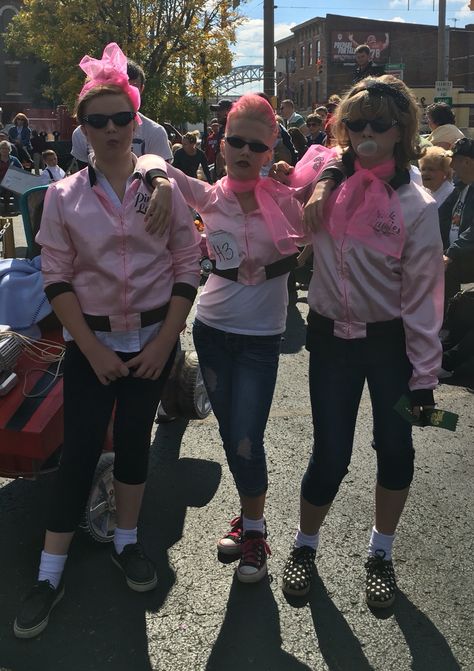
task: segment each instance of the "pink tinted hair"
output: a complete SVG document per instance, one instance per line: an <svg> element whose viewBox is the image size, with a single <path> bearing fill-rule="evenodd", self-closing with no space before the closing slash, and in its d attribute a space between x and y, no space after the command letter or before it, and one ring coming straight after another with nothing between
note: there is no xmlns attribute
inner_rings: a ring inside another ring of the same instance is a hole
<svg viewBox="0 0 474 671"><path fill-rule="evenodd" d="M274 111L271 105L262 97L258 95L249 93L242 96L233 104L227 116L227 121L229 122L238 117L243 117L254 120L263 122L275 136L277 133L277 123Z"/></svg>

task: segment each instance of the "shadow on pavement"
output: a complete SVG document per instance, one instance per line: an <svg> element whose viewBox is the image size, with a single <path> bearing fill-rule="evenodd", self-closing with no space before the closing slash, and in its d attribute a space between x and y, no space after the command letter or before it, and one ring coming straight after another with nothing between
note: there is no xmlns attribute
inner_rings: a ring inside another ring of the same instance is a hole
<svg viewBox="0 0 474 671"><path fill-rule="evenodd" d="M304 347L306 339L306 325L298 307L295 303L290 302L288 306L286 325L286 329L283 335L281 347L281 352L286 354L299 352Z"/></svg>
<svg viewBox="0 0 474 671"><path fill-rule="evenodd" d="M355 636L347 622L330 597L320 576L316 573L308 600L320 651L329 670L334 671L348 670L353 671L373 671L373 668L365 656L358 638Z"/></svg>
<svg viewBox="0 0 474 671"><path fill-rule="evenodd" d="M3 540L0 564L0 669L11 671L100 671L111 667L116 671L153 671L149 661L146 613L159 611L176 579L168 560L168 549L181 538L187 507L205 505L213 496L220 482L221 466L213 462L196 459L179 459L179 446L185 427L174 422L175 427L159 428L150 455L151 466L140 524L144 546L157 565L158 587L153 592L142 594L133 592L126 587L123 576L110 561L111 545L94 543L81 533L76 534L71 550L65 574L66 595L52 613L48 627L37 639L19 640L13 636L12 625L22 596L35 579L43 539L44 513L51 483L50 476L39 482L14 481L0 489L0 536ZM170 437L169 443L163 444L164 436Z"/></svg>
<svg viewBox="0 0 474 671"><path fill-rule="evenodd" d="M461 667L455 658L446 640L430 619L419 610L400 590L393 608L393 613L404 636L412 657L411 671L460 671Z"/></svg>
<svg viewBox="0 0 474 671"><path fill-rule="evenodd" d="M230 592L224 621L206 666L206 671L241 671L252 668L264 671L312 671L309 667L281 649L282 644L278 609L270 585L269 577L256 584L243 584L234 576Z"/></svg>

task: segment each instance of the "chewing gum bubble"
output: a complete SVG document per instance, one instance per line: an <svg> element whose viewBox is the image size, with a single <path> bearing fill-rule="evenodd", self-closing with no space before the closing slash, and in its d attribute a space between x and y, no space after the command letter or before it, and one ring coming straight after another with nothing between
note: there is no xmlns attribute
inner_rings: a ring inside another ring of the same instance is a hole
<svg viewBox="0 0 474 671"><path fill-rule="evenodd" d="M375 155L377 153L378 147L377 143L373 140L366 140L357 145L356 150L357 154L361 156L368 157Z"/></svg>

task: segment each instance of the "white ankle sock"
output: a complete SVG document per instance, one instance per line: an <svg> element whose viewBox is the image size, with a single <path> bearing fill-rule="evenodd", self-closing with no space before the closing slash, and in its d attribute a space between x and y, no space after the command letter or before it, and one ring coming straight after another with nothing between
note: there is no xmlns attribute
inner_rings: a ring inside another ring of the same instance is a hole
<svg viewBox="0 0 474 671"><path fill-rule="evenodd" d="M304 546L308 546L316 551L318 546L320 535L319 531L314 535L308 535L303 533L299 527L295 537L294 546L298 548Z"/></svg>
<svg viewBox="0 0 474 671"><path fill-rule="evenodd" d="M125 546L131 544L137 544L137 526L133 529L121 529L116 527L114 534L114 546L117 554L121 554Z"/></svg>
<svg viewBox="0 0 474 671"><path fill-rule="evenodd" d="M265 518L263 517L257 520L250 519L242 515L243 525L243 532L252 531L256 531L264 534L265 530Z"/></svg>
<svg viewBox="0 0 474 671"><path fill-rule="evenodd" d="M39 581L49 580L56 590L60 582L64 568L65 563L68 555L61 555L49 554L42 550L41 557L38 578Z"/></svg>
<svg viewBox="0 0 474 671"><path fill-rule="evenodd" d="M395 534L391 535L386 535L378 532L374 525L370 538L368 552L369 556L374 556L377 550L383 550L385 554L384 560L390 560L392 557L392 546L395 538Z"/></svg>

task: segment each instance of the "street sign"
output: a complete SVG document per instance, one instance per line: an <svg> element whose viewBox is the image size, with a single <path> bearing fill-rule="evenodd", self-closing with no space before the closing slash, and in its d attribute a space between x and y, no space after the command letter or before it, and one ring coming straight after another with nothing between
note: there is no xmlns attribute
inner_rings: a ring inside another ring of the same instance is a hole
<svg viewBox="0 0 474 671"><path fill-rule="evenodd" d="M452 94L452 81L435 81L435 88L436 96L441 97L450 97Z"/></svg>
<svg viewBox="0 0 474 671"><path fill-rule="evenodd" d="M452 106L452 97L450 96L438 96L434 97L434 103L439 102L446 103L447 105Z"/></svg>
<svg viewBox="0 0 474 671"><path fill-rule="evenodd" d="M405 65L404 63L400 63L396 64L388 63L390 64L385 64L384 68L386 74L389 74L403 81L404 77L404 73Z"/></svg>

